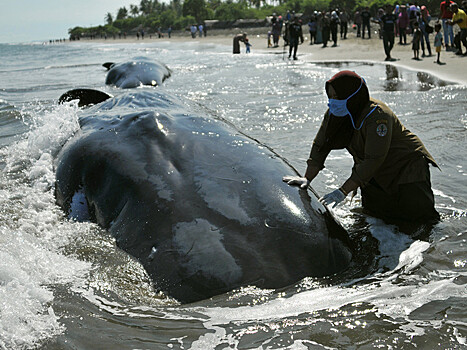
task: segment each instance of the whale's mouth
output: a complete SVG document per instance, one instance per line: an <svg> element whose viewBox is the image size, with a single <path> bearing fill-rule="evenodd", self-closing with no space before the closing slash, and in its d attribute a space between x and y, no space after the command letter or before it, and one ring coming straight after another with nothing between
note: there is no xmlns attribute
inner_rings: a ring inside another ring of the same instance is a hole
<svg viewBox="0 0 467 350"><path fill-rule="evenodd" d="M70 219L79 222L89 222L91 219L88 206L86 197L84 191L84 189L80 187L74 194L71 200L68 215L68 219Z"/></svg>

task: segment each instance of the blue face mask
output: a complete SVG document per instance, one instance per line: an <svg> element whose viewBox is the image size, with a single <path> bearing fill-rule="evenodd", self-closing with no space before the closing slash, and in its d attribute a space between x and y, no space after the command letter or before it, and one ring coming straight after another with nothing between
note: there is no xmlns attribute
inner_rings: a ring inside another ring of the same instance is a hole
<svg viewBox="0 0 467 350"><path fill-rule="evenodd" d="M328 105L330 114L337 117L344 117L349 115L352 123L353 128L356 130L360 130L363 125L364 120L378 107L376 106L364 117L358 129L355 125L353 117L347 107L347 101L355 95L361 88L363 84L364 80L363 81L363 77L361 83L357 90L351 95L347 98L343 100L333 99L328 99Z"/></svg>
<svg viewBox="0 0 467 350"><path fill-rule="evenodd" d="M337 117L342 117L346 116L350 113L347 108L347 99L344 100L330 99L329 98L328 103L329 110L331 114Z"/></svg>
<svg viewBox="0 0 467 350"><path fill-rule="evenodd" d="M347 98L343 100L335 99L328 99L328 104L329 110L331 114L337 117L343 117L349 115L352 117L350 112L347 107L347 101L357 93L361 88L363 83L363 79L358 89L351 95Z"/></svg>

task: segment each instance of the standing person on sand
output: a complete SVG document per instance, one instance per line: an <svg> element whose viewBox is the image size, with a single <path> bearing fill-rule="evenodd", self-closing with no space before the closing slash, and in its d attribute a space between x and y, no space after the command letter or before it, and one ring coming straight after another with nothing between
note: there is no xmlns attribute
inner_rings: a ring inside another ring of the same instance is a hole
<svg viewBox="0 0 467 350"><path fill-rule="evenodd" d="M193 24L194 25L191 25L190 29L192 38L195 39L196 37L197 30L197 26Z"/></svg>
<svg viewBox="0 0 467 350"><path fill-rule="evenodd" d="M451 9L453 13L452 21L447 22L451 27L456 24L459 26L460 30L460 40L463 44L466 49L466 50L463 55L467 57L467 16L465 12L463 10L459 9L457 4L454 3L451 5ZM462 48L459 44L460 48L459 46L460 51L457 53L462 55Z"/></svg>
<svg viewBox="0 0 467 350"><path fill-rule="evenodd" d="M349 18L348 12L344 10L339 14L340 28L340 38L343 39L347 39L348 24Z"/></svg>
<svg viewBox="0 0 467 350"><path fill-rule="evenodd" d="M198 25L199 36L200 38L204 36L203 35L204 26L201 24Z"/></svg>
<svg viewBox="0 0 467 350"><path fill-rule="evenodd" d="M281 32L281 28L280 24L274 16L274 20L272 23L272 29L273 43L273 47L278 47L279 45L279 40Z"/></svg>
<svg viewBox="0 0 467 350"><path fill-rule="evenodd" d="M267 36L267 46L268 48L272 47L271 36L272 38L272 32L270 31L268 31Z"/></svg>
<svg viewBox="0 0 467 350"><path fill-rule="evenodd" d="M454 47L454 37L453 30L452 26L448 25L448 20L449 22L452 18L453 14L450 7L453 2L450 0L445 0L440 3L440 10L443 29L444 37L444 41L446 49L447 50L449 50Z"/></svg>
<svg viewBox="0 0 467 350"><path fill-rule="evenodd" d="M242 33L235 35L233 39L233 54L240 54L240 42L241 42L245 43L247 39L248 41L247 34L245 33Z"/></svg>
<svg viewBox="0 0 467 350"><path fill-rule="evenodd" d="M397 23L399 32L400 45L406 45L407 43L407 32L409 25L409 16L407 12L407 8L405 5L401 5Z"/></svg>
<svg viewBox="0 0 467 350"><path fill-rule="evenodd" d="M282 33L282 30L284 25L284 21L281 15L279 15L277 21L279 23L280 33Z"/></svg>
<svg viewBox="0 0 467 350"><path fill-rule="evenodd" d="M247 54L251 52L251 49L250 49L252 45L247 38L244 42L246 47L246 52Z"/></svg>
<svg viewBox="0 0 467 350"><path fill-rule="evenodd" d="M313 45L313 41L316 45L317 41L317 35L316 37L317 31L317 23L316 16L314 15L312 15L308 23L310 38L310 45Z"/></svg>
<svg viewBox="0 0 467 350"><path fill-rule="evenodd" d="M365 9L361 12L362 22L362 39L366 38L365 37L365 28L367 28L368 32L368 39L371 39L371 30L370 26L371 14L369 10L369 7L365 7Z"/></svg>
<svg viewBox="0 0 467 350"><path fill-rule="evenodd" d="M419 27L422 33L421 43L422 53L422 57L425 57L425 42L427 49L429 58L431 56L432 56L431 48L430 44L429 35L433 29L429 24L431 17L426 7L427 6L421 6L421 10L418 17Z"/></svg>
<svg viewBox="0 0 467 350"><path fill-rule="evenodd" d="M294 17L293 21L289 26L289 53L288 58L290 59L293 51L293 59L297 61L297 51L299 43L299 39L300 40L300 44L302 44L304 40L304 38L302 32L302 25L301 21L299 21L298 17Z"/></svg>
<svg viewBox="0 0 467 350"><path fill-rule="evenodd" d="M392 5L386 5L385 12L383 16L381 16L380 20L382 24L382 34L384 49L386 56L385 61L391 61L396 60L391 57L391 51L394 45L395 37L395 25L397 21L397 16L391 11L393 10Z"/></svg>
<svg viewBox="0 0 467 350"><path fill-rule="evenodd" d="M318 44L322 44L323 42L323 16L321 12L319 12L315 11L315 16L317 24L316 40L315 43Z"/></svg>
<svg viewBox="0 0 467 350"><path fill-rule="evenodd" d="M441 25L440 23L436 23L434 28L436 33L434 41L434 44L435 50L437 54L437 60L434 62L438 64L443 64L440 60L441 47L444 46L443 43L443 38L441 32Z"/></svg>
<svg viewBox="0 0 467 350"><path fill-rule="evenodd" d="M333 43L333 47L337 47L338 33L338 26L340 21L338 16L337 11L332 11L331 14L330 28L331 32L332 39Z"/></svg>
<svg viewBox="0 0 467 350"><path fill-rule="evenodd" d="M322 48L327 47L327 43L329 40L331 27L330 29L330 19L329 15L325 12L323 10L322 15L321 23L322 27L322 40L323 44Z"/></svg>
<svg viewBox="0 0 467 350"><path fill-rule="evenodd" d="M412 1L408 9L409 19L409 25L410 31L413 35L413 24L418 21L419 9Z"/></svg>
<svg viewBox="0 0 467 350"><path fill-rule="evenodd" d="M419 55L420 43L422 35L422 33L420 29L419 30L418 22L414 22L413 27L412 49L414 54L414 55L413 59L418 60L420 60Z"/></svg>
<svg viewBox="0 0 467 350"><path fill-rule="evenodd" d="M389 223L399 225L400 229L411 233L422 225L432 225L439 221L439 215L434 206L434 197L431 187L429 165L438 166L419 138L404 127L392 110L381 101L370 97L367 86L363 78L351 71L341 71L326 82L325 88L329 101L327 110L318 132L313 142L304 177L292 176L284 176L283 181L305 189L324 167L325 160L332 150L345 148L353 157L354 165L350 176L341 187L323 196L320 200L326 205L334 207L345 199L349 193L361 188L362 206L371 215L381 218Z"/></svg>
<svg viewBox="0 0 467 350"><path fill-rule="evenodd" d="M357 27L357 37L360 37L361 35L362 19L360 9L357 9L357 10L354 15L354 23Z"/></svg>

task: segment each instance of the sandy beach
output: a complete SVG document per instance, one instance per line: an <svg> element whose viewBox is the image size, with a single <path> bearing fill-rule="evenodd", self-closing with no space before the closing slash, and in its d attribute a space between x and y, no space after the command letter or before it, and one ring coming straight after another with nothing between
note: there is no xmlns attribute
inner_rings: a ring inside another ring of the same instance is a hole
<svg viewBox="0 0 467 350"><path fill-rule="evenodd" d="M332 47L333 42L328 42L328 47L322 48L321 44L309 45L309 34L304 31L305 42L298 49L299 59L311 62L341 62L356 61L389 64L417 71L426 72L448 81L467 85L467 71L465 67L467 60L467 56L459 56L450 51L442 50L441 57L442 65L436 64L436 52L431 41L433 56L422 58L418 61L413 59L413 52L410 44L404 45L398 45L399 40L396 36L395 45L391 53L395 61L388 62L384 61L385 55L382 42L375 31L371 39L363 39L356 37L356 32L350 31L345 41L339 38L337 47ZM241 32L238 28L230 30L222 30L210 31L206 37L191 38L190 33L178 33L169 38L145 37L144 41L135 37L129 37L122 39L92 40L101 42L114 43L123 42L127 43L134 42L181 41L190 41L209 42L231 46L234 35ZM267 48L267 28L255 28L244 30L248 35L249 40L252 45L252 54L259 51L276 52L282 54L284 49L282 38L277 48ZM241 54L245 54L245 46L241 44ZM286 47L285 59L287 59L288 47ZM411 41L411 37L409 34L406 40ZM430 34L430 39L433 40L434 36Z"/></svg>

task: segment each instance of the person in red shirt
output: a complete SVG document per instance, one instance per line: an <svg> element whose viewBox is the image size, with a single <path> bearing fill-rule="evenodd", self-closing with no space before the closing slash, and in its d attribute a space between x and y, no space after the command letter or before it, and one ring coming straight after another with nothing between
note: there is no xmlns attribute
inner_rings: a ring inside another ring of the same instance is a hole
<svg viewBox="0 0 467 350"><path fill-rule="evenodd" d="M446 23L451 20L453 15L452 10L451 12L450 5L454 2L450 0L445 0L441 2L440 7L441 17L443 29L444 37L444 41L446 49L446 50L450 50L454 45L454 39L453 30L452 26L451 26ZM447 43L449 43L448 38L450 39L450 45Z"/></svg>

